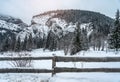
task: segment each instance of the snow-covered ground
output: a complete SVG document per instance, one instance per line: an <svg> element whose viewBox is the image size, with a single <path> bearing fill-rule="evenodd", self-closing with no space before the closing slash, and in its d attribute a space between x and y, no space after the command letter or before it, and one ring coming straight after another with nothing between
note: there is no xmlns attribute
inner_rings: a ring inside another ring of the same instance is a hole
<svg viewBox="0 0 120 82"><path fill-rule="evenodd" d="M51 74L19 74L15 73L17 74L7 73L9 74L0 74L0 82L120 82L120 73L59 73L57 74L53 77L51 77ZM116 62L102 63L96 63L90 62L92 63L80 62L72 63L74 62L69 62L63 63L65 62L60 62L55 66L60 67L66 67L87 68L93 68L91 67L98 68L104 67L109 68L120 68L120 62ZM87 51L83 51L73 56L78 57L120 57L120 53L116 54L115 53L111 51L112 52L104 51L94 51L91 50ZM37 49L30 52L20 52L23 53L31 54L31 56L37 57L41 57L46 56L44 57L53 56L53 54L54 54L58 56L64 56L64 52L62 51L58 51L52 52L48 50L44 51L42 50L44 49ZM40 61L32 61L32 67L29 68L46 69L51 69L52 67L52 61L50 60L44 60ZM10 63L12 62L0 61L0 68L13 68ZM14 55L18 53L11 52L7 52L5 53L0 53L0 57L11 56L11 54ZM68 54L66 57L71 55Z"/></svg>

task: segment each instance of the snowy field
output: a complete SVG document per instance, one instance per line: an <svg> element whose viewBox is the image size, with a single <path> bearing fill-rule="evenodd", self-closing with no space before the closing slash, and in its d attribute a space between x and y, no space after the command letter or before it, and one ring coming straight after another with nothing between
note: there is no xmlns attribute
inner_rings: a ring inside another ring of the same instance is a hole
<svg viewBox="0 0 120 82"><path fill-rule="evenodd" d="M9 73L7 74L0 74L0 82L120 82L120 73L59 73L55 75L53 76L55 77L51 77L51 74L20 74L14 73L16 74ZM101 67L106 68L120 68L120 62L116 62L102 63L92 63L80 62L72 63L74 62L69 62L63 63L65 62L60 62L55 66L60 67L68 67L85 68L103 68ZM98 51L94 51L91 50L87 51L83 51L73 56L78 57L120 57L120 53L115 54L114 52ZM31 54L31 56L37 57L41 57L45 56L46 57L50 57L54 54L58 56L64 56L64 52L62 51L57 51L53 52L47 51L49 50L44 51L41 49L37 49L30 52L20 52L22 53ZM37 61L32 61L32 67L29 68L46 69L51 69L52 67L52 61L50 60L44 60L40 61L36 60ZM12 62L0 61L0 69L3 68L13 68L13 67L10 63ZM0 53L0 57L11 56L11 54L14 55L18 53L11 52L8 52L4 53ZM71 55L68 54L66 57Z"/></svg>

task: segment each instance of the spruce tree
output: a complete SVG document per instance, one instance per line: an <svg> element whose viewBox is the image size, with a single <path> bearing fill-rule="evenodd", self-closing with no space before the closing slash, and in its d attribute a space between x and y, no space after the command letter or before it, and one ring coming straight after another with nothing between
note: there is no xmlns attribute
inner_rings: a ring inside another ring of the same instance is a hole
<svg viewBox="0 0 120 82"><path fill-rule="evenodd" d="M47 37L44 50L47 49L49 49L51 38L50 36L51 32L52 31L49 31Z"/></svg>
<svg viewBox="0 0 120 82"><path fill-rule="evenodd" d="M15 51L19 52L21 49L21 38L19 36L17 40L16 39Z"/></svg>
<svg viewBox="0 0 120 82"><path fill-rule="evenodd" d="M44 50L47 49L51 50L52 51L56 51L57 47L57 39L58 37L51 31L53 30L50 30L47 37Z"/></svg>
<svg viewBox="0 0 120 82"><path fill-rule="evenodd" d="M22 50L27 50L27 43L28 39L26 34L24 41L23 42Z"/></svg>
<svg viewBox="0 0 120 82"><path fill-rule="evenodd" d="M115 49L117 52L120 47L120 14L118 9L116 15L116 16L114 24L114 28L112 30L110 34L109 41L109 46L111 49Z"/></svg>
<svg viewBox="0 0 120 82"><path fill-rule="evenodd" d="M32 50L33 46L33 39L32 34L30 34L28 40L27 44L27 48L28 50Z"/></svg>
<svg viewBox="0 0 120 82"><path fill-rule="evenodd" d="M38 36L37 35L34 39L34 44L36 44L36 47L39 48L43 48L43 38L41 38L41 33L39 31ZM44 35L44 34L43 33L43 35Z"/></svg>
<svg viewBox="0 0 120 82"><path fill-rule="evenodd" d="M81 24L77 23L77 28L75 32L77 32L75 34L75 38L73 40L72 46L70 54L73 55L82 50L82 41L81 37L82 39L81 34L81 30L80 25Z"/></svg>
<svg viewBox="0 0 120 82"><path fill-rule="evenodd" d="M82 31L82 44L83 50L88 50L89 48L88 40L87 33L87 29L83 28Z"/></svg>
<svg viewBox="0 0 120 82"><path fill-rule="evenodd" d="M15 45L16 41L16 36L14 35L12 35L11 40L12 40L11 43L11 51L12 49L14 52L15 48L16 43Z"/></svg>
<svg viewBox="0 0 120 82"><path fill-rule="evenodd" d="M10 41L9 37L5 39L3 44L2 47L2 51L8 51L10 47L9 39Z"/></svg>
<svg viewBox="0 0 120 82"><path fill-rule="evenodd" d="M43 42L42 38L38 37L37 40L37 48L42 48L43 46Z"/></svg>

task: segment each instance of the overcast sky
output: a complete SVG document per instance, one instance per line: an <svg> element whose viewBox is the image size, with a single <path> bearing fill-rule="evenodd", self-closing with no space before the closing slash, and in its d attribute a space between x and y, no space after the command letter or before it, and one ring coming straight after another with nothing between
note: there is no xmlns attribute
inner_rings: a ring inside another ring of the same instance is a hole
<svg viewBox="0 0 120 82"><path fill-rule="evenodd" d="M104 14L110 17L114 17L115 13L117 9L120 9L120 0L0 0L0 13L3 14L9 15L20 18L25 22L29 24L30 24L31 19L33 15L40 14L42 12L51 10L62 9L76 9L87 10L99 12Z"/></svg>

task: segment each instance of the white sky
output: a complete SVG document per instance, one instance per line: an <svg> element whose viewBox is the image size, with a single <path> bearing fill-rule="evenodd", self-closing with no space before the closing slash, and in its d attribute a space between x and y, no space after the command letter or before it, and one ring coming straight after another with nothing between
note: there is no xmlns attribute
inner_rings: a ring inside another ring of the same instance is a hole
<svg viewBox="0 0 120 82"><path fill-rule="evenodd" d="M0 13L3 14L9 15L20 18L25 22L29 24L30 24L31 19L33 15L40 14L42 12L51 10L62 9L76 9L87 10L99 12L111 17L115 17L114 16L117 9L120 9L120 0L0 0Z"/></svg>

